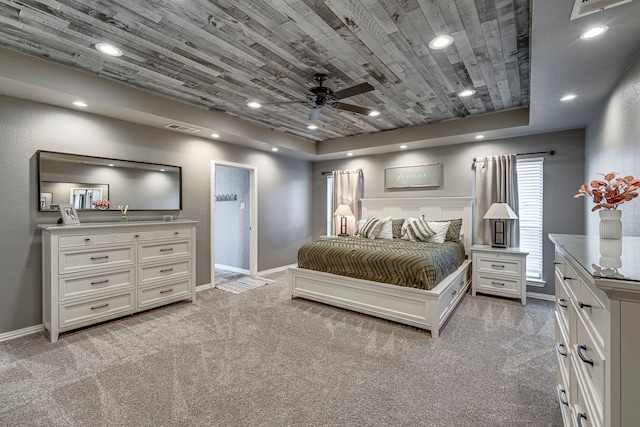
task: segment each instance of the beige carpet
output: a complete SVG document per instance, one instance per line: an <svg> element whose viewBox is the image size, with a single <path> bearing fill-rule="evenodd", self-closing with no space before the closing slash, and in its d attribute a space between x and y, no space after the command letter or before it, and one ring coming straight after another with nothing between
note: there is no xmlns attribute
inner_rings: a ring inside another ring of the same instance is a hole
<svg viewBox="0 0 640 427"><path fill-rule="evenodd" d="M267 276L277 282L236 296L216 289L199 292L197 304L182 303L62 336L58 343L52 344L39 334L0 343L0 426L503 426L560 426L561 422L554 386L555 377L553 303L530 299L526 308L516 301L467 295L436 341L424 331L289 296L285 272Z"/></svg>

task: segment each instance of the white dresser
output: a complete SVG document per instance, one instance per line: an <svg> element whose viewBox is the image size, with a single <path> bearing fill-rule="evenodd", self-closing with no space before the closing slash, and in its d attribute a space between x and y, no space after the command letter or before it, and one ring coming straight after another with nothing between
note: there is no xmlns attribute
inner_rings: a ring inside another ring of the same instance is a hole
<svg viewBox="0 0 640 427"><path fill-rule="evenodd" d="M43 309L43 326L49 331L51 342L56 342L60 333L184 299L195 300L196 221L180 220L169 222L150 221L123 223L102 223L67 225L40 225L42 232Z"/></svg>
<svg viewBox="0 0 640 427"><path fill-rule="evenodd" d="M473 245L471 249L472 255L472 296L479 292L489 294L520 299L522 304L526 304L526 257L529 253L518 248L497 248L487 245Z"/></svg>
<svg viewBox="0 0 640 427"><path fill-rule="evenodd" d="M640 426L640 237L625 237L621 240L608 240L590 236L553 234L549 236L555 247L556 325L557 386L558 398L565 426L596 426L607 427Z"/></svg>

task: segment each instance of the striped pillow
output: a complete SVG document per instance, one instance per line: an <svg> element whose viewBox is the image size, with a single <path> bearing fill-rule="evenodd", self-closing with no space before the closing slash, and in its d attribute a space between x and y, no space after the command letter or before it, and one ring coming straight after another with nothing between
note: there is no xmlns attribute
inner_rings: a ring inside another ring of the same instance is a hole
<svg viewBox="0 0 640 427"><path fill-rule="evenodd" d="M369 217L359 230L360 235L367 238L371 239L375 239L381 230L385 223L385 221L372 216L373 217Z"/></svg>
<svg viewBox="0 0 640 427"><path fill-rule="evenodd" d="M436 234L436 231L431 228L427 222L421 217L408 222L405 228L405 232L409 240L416 242L417 241L427 241Z"/></svg>

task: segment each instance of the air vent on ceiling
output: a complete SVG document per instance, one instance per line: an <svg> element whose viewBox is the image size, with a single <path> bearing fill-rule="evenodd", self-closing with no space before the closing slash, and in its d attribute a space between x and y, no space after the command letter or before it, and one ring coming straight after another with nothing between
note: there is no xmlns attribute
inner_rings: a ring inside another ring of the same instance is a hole
<svg viewBox="0 0 640 427"><path fill-rule="evenodd" d="M200 131L200 129L192 128L185 126L173 123L165 126L166 128L170 128L171 129L176 130L187 133L196 133Z"/></svg>
<svg viewBox="0 0 640 427"><path fill-rule="evenodd" d="M616 6L633 1L631 0L575 0L575 1L570 20L572 20Z"/></svg>

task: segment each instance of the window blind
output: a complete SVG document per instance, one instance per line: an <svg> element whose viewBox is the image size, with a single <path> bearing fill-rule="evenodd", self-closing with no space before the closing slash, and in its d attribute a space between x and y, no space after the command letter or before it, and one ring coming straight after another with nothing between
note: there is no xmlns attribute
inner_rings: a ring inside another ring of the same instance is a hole
<svg viewBox="0 0 640 427"><path fill-rule="evenodd" d="M529 252L527 259L527 279L537 281L543 280L542 272L543 220L543 158L517 159L517 171L519 206L520 238L520 248Z"/></svg>

